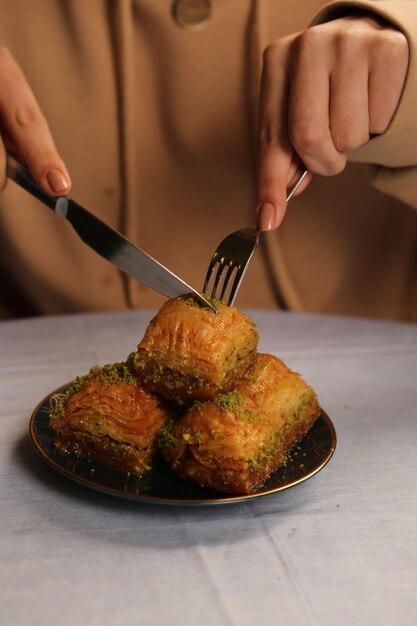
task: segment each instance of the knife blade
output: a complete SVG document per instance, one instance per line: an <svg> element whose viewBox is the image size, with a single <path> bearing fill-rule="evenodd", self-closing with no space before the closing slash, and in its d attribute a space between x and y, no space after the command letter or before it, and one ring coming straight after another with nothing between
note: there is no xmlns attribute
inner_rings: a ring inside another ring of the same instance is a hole
<svg viewBox="0 0 417 626"><path fill-rule="evenodd" d="M69 197L65 196L52 196L43 191L37 184L26 167L8 153L7 158L7 176L17 184L70 223L82 241L113 265L135 279L170 298L192 294L193 298L202 306L210 308L217 313L217 309L205 298L199 293L151 256L135 245L124 236Z"/></svg>

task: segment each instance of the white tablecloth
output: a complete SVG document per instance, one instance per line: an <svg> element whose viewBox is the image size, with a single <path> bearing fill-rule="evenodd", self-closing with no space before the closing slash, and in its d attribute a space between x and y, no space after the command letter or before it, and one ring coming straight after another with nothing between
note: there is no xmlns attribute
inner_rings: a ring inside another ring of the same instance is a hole
<svg viewBox="0 0 417 626"><path fill-rule="evenodd" d="M121 626L153 625L212 626L233 625L414 626L417 622L417 326L321 316L251 312L261 334L260 350L280 356L313 386L336 428L339 442L333 459L318 475L290 490L239 504L203 507L170 507L129 502L92 491L54 472L35 454L26 430L33 407L48 393L94 365L123 359L134 349L152 315L148 311L43 318L0 323L0 624L20 626L78 625Z"/></svg>

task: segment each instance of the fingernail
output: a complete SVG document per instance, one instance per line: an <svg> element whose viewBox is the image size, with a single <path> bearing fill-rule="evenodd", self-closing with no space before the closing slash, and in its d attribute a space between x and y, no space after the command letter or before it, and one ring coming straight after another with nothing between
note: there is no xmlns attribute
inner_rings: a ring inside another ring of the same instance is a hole
<svg viewBox="0 0 417 626"><path fill-rule="evenodd" d="M267 231L272 229L274 225L276 215L274 206L270 202L262 204L258 213L258 227L260 230Z"/></svg>
<svg viewBox="0 0 417 626"><path fill-rule="evenodd" d="M60 193L64 192L68 190L70 185L68 178L58 169L51 169L47 172L46 176L48 183L52 190L56 193Z"/></svg>

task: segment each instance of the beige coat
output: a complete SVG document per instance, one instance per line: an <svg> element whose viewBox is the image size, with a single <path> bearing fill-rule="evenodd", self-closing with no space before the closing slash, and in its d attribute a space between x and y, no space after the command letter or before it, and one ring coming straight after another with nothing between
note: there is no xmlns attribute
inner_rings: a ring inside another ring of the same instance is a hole
<svg viewBox="0 0 417 626"><path fill-rule="evenodd" d="M124 233L199 290L212 252L225 234L254 222L254 149L256 109L262 50L269 41L307 27L324 5L320 0L212 0L212 15L203 29L182 29L173 19L170 0L0 0L0 42L10 48L24 71L47 118L73 180L72 197ZM302 196L292 201L281 229L264 235L236 302L239 307L283 308L395 319L417 320L417 148L417 0L336 3L315 19L320 22L356 5L384 15L408 35L411 52L410 68L400 106L388 131L351 155L351 163L339 177L316 179ZM144 286L126 278L79 241L69 225L10 183L0 198L0 268L2 307L18 313L52 313L159 306L164 298Z"/></svg>

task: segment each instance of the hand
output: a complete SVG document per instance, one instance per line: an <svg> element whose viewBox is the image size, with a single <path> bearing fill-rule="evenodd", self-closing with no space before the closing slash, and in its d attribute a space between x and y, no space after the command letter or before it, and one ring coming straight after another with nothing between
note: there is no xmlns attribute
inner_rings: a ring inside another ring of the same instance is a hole
<svg viewBox="0 0 417 626"><path fill-rule="evenodd" d="M47 123L31 90L20 68L7 48L0 47L0 189L6 185L6 149L10 151L27 165L36 181L44 191L52 195L64 195L69 193L71 182L65 165L57 151Z"/></svg>
<svg viewBox="0 0 417 626"><path fill-rule="evenodd" d="M341 18L276 41L267 47L264 54L259 117L259 167L257 200L258 226L264 230L275 228L282 222L286 208L286 189L293 181L301 160L311 173L332 176L342 171L346 164L346 153L367 143L373 135L382 133L387 129L399 103L407 71L409 52L407 40L401 32L372 18L363 16ZM310 174L297 193L302 191L312 178Z"/></svg>

